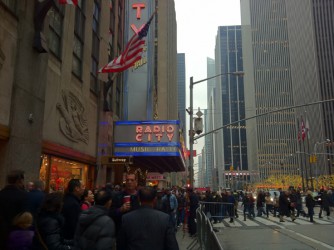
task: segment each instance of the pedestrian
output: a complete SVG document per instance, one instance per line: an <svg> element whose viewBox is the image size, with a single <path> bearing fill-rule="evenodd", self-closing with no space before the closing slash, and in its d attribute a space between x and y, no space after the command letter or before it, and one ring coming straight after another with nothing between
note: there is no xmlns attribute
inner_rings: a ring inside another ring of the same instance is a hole
<svg viewBox="0 0 334 250"><path fill-rule="evenodd" d="M295 189L291 189L290 188L288 197L290 213L291 218L295 218L295 210L297 207L297 197Z"/></svg>
<svg viewBox="0 0 334 250"><path fill-rule="evenodd" d="M30 192L29 191L27 195L28 203L28 210L34 217L35 218L40 208L45 197L45 195L44 191L45 187L44 182L43 182L39 180L35 180L34 182L33 180L32 188Z"/></svg>
<svg viewBox="0 0 334 250"><path fill-rule="evenodd" d="M62 210L62 216L63 214L65 220L64 233L64 238L68 240L73 240L75 231L81 211L80 203L80 199L84 191L84 187L79 179L71 179L68 184L66 192L64 199L64 204Z"/></svg>
<svg viewBox="0 0 334 250"><path fill-rule="evenodd" d="M120 233L119 249L126 250L134 249L137 250L178 250L179 248L176 240L174 228L170 221L169 217L166 213L153 209L156 198L156 191L151 187L142 187L138 193L139 200L141 204L140 208L122 216L122 221Z"/></svg>
<svg viewBox="0 0 334 250"><path fill-rule="evenodd" d="M235 210L235 198L231 191L227 191L227 202L226 207L227 205L226 209L228 214L230 218L230 221L228 222L232 223L234 222Z"/></svg>
<svg viewBox="0 0 334 250"><path fill-rule="evenodd" d="M195 223L196 215L196 211L199 205L199 201L198 196L194 193L193 188L189 187L188 190L188 203L189 211L188 224L188 228L190 237L192 237L196 236L197 230L196 221Z"/></svg>
<svg viewBox="0 0 334 250"><path fill-rule="evenodd" d="M163 211L169 215L170 216L170 220L176 231L176 214L178 207L178 202L176 197L171 191L168 187L165 191L165 195L162 197Z"/></svg>
<svg viewBox="0 0 334 250"><path fill-rule="evenodd" d="M158 210L163 212L163 207L162 198L164 194L163 193L161 190L157 190L157 197L156 202L154 208Z"/></svg>
<svg viewBox="0 0 334 250"><path fill-rule="evenodd" d="M260 217L261 217L263 213L264 214L266 213L264 208L265 204L265 196L262 190L259 190L258 193L256 201L257 209L257 216Z"/></svg>
<svg viewBox="0 0 334 250"><path fill-rule="evenodd" d="M63 204L63 194L59 192L55 192L46 195L41 208L41 211L38 213L35 225L35 234L33 240L33 250L57 249L62 250L68 249L69 250L73 249L73 240L64 240L64 218L61 213L61 211Z"/></svg>
<svg viewBox="0 0 334 250"><path fill-rule="evenodd" d="M296 192L297 202L296 200L296 205L297 215L296 215L298 218L301 213L305 218L305 213L303 207L301 193L299 189Z"/></svg>
<svg viewBox="0 0 334 250"><path fill-rule="evenodd" d="M327 220L328 219L330 219L330 197L327 192L328 191L324 190L321 198L322 202L322 204L321 204L324 211L326 211ZM320 218L322 218L322 210L320 210L319 217Z"/></svg>
<svg viewBox="0 0 334 250"><path fill-rule="evenodd" d="M185 211L186 203L184 194L183 190L182 192L180 191L177 196L178 204L178 208L177 221L177 225L178 227L183 225L185 217Z"/></svg>
<svg viewBox="0 0 334 250"><path fill-rule="evenodd" d="M29 194L25 191L24 178L24 171L20 170L11 170L7 176L7 184L0 192L0 249L5 249L5 245L8 239L9 234L12 228L12 224L15 217L20 214L27 211L27 198L28 200L27 194Z"/></svg>
<svg viewBox="0 0 334 250"><path fill-rule="evenodd" d="M272 216L276 217L277 215L277 211L279 214L279 194L278 196L277 192L274 192L273 202L273 206L274 212L273 211L274 215Z"/></svg>
<svg viewBox="0 0 334 250"><path fill-rule="evenodd" d="M290 211L290 203L288 199L289 193L289 191L283 191L280 196L279 199L279 214L280 222L284 222L284 221L283 217L285 216L289 217L291 216L293 222L295 219L294 214L291 214Z"/></svg>
<svg viewBox="0 0 334 250"><path fill-rule="evenodd" d="M305 199L306 206L308 210L308 217L310 218L310 222L314 222L313 218L314 212L314 210L315 202L313 198L312 193L309 189L307 192L307 195Z"/></svg>
<svg viewBox="0 0 334 250"><path fill-rule="evenodd" d="M113 195L113 200L112 204L110 208L109 214L115 223L116 231L116 246L118 250L122 248L118 248L120 244L118 243L119 239L118 235L119 233L122 221L122 216L127 213L131 211L135 210L139 207L139 203L137 195L137 187L138 183L137 174L130 172L128 172L125 177L125 186L123 190L119 192L114 196Z"/></svg>
<svg viewBox="0 0 334 250"><path fill-rule="evenodd" d="M92 191L87 189L85 189L82 196L81 197L81 210L83 211L87 210L91 207L94 202L94 195Z"/></svg>
<svg viewBox="0 0 334 250"><path fill-rule="evenodd" d="M268 191L265 196L265 201L266 213L266 217L269 218L269 212L273 210L273 199Z"/></svg>
<svg viewBox="0 0 334 250"><path fill-rule="evenodd" d="M106 249L113 249L115 242L115 225L112 219L108 215L110 207L112 203L112 194L104 189L101 189L97 191L95 198L95 204L86 210L82 212L79 218L78 226L76 230L75 239L75 244L78 249L84 250L97 249L95 250Z"/></svg>
<svg viewBox="0 0 334 250"><path fill-rule="evenodd" d="M23 213L16 216L13 221L13 229L11 230L7 244L7 250L26 250L31 249L32 245L33 235L34 237L34 231L32 227L33 219L33 215L29 212L23 212Z"/></svg>

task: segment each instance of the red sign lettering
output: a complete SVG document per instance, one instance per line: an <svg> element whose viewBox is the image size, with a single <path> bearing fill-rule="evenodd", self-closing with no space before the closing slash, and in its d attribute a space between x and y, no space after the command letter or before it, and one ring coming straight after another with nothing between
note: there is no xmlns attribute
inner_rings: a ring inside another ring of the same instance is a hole
<svg viewBox="0 0 334 250"><path fill-rule="evenodd" d="M133 9L136 9L136 18L139 19L141 18L141 9L144 9L145 8L145 4L143 3L134 3L132 6Z"/></svg>

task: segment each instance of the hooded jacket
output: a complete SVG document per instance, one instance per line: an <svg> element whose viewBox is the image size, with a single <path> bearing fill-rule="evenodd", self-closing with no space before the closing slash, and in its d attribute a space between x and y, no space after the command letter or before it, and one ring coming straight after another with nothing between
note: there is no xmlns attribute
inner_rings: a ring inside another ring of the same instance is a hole
<svg viewBox="0 0 334 250"><path fill-rule="evenodd" d="M112 219L108 215L108 209L102 206L96 205L91 207L87 210L82 212L79 218L78 226L76 231L75 238L75 242L76 248L80 249L99 250L108 249L112 249L114 245L115 239L115 225Z"/></svg>

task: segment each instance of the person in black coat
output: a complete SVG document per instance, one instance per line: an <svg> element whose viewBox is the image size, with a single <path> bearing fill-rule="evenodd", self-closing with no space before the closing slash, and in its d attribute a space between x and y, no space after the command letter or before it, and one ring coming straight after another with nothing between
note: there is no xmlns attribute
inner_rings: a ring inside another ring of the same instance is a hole
<svg viewBox="0 0 334 250"><path fill-rule="evenodd" d="M42 181L38 180L33 182L32 190L29 192L28 193L28 210L35 218L40 208L45 197L44 188L44 184Z"/></svg>
<svg viewBox="0 0 334 250"><path fill-rule="evenodd" d="M53 193L47 194L42 205L40 213L37 215L35 225L35 234L33 240L33 245L32 249L35 250L55 249L60 250L68 250L73 249L73 242L65 240L63 236L64 223L64 219L60 212L63 204L63 197L62 193L57 192Z"/></svg>
<svg viewBox="0 0 334 250"><path fill-rule="evenodd" d="M284 222L283 217L284 216L290 217L291 216L293 222L295 219L294 215L290 213L290 202L288 198L289 196L289 191L283 191L279 197L279 210L280 216L279 214L280 220L280 222Z"/></svg>
<svg viewBox="0 0 334 250"><path fill-rule="evenodd" d="M65 239L69 240L73 240L78 221L81 211L80 199L84 191L84 187L79 179L71 179L68 184L67 191L67 192L64 198L64 203L62 211L62 215L63 215L65 220L64 231L64 235Z"/></svg>
<svg viewBox="0 0 334 250"><path fill-rule="evenodd" d="M195 220L196 218L196 211L199 206L199 201L198 196L194 192L192 188L188 188L189 201L188 202L189 208L188 227L189 233L191 237L195 236L197 232L197 228Z"/></svg>
<svg viewBox="0 0 334 250"><path fill-rule="evenodd" d="M308 215L310 219L310 222L314 222L313 217L314 213L314 209L315 203L314 199L312 195L312 193L309 189L309 191L307 191L307 195L305 199L306 206L308 209Z"/></svg>
<svg viewBox="0 0 334 250"><path fill-rule="evenodd" d="M24 189L24 171L18 170L12 170L7 176L7 181L8 185L5 186L0 192L0 249L5 249L5 244L12 227L13 220L17 215L27 211L27 193Z"/></svg>
<svg viewBox="0 0 334 250"><path fill-rule="evenodd" d="M75 244L78 249L85 250L92 250L113 249L115 242L115 225L112 219L108 216L108 212L112 202L111 193L103 189L101 189L96 193L95 198L95 205L86 210L80 215L78 227L77 226L75 237Z"/></svg>
<svg viewBox="0 0 334 250"><path fill-rule="evenodd" d="M156 191L151 187L142 187L138 194L141 205L139 209L123 215L119 239L119 249L126 250L178 250L179 248L175 235L175 230L169 219L169 215L160 211L153 209L156 198Z"/></svg>

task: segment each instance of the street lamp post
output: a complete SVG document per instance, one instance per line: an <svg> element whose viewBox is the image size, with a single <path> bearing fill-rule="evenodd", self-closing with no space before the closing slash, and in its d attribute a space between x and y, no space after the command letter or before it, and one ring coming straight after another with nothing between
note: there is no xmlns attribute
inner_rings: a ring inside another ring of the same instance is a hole
<svg viewBox="0 0 334 250"><path fill-rule="evenodd" d="M193 82L193 77L190 77L190 105L189 110L187 110L190 116L190 125L189 138L190 150L189 169L190 185L193 186L194 181L193 162L194 158L193 151L194 137L193 118L193 86L196 84L224 75L230 75L243 76L245 72L225 72L208 78Z"/></svg>

